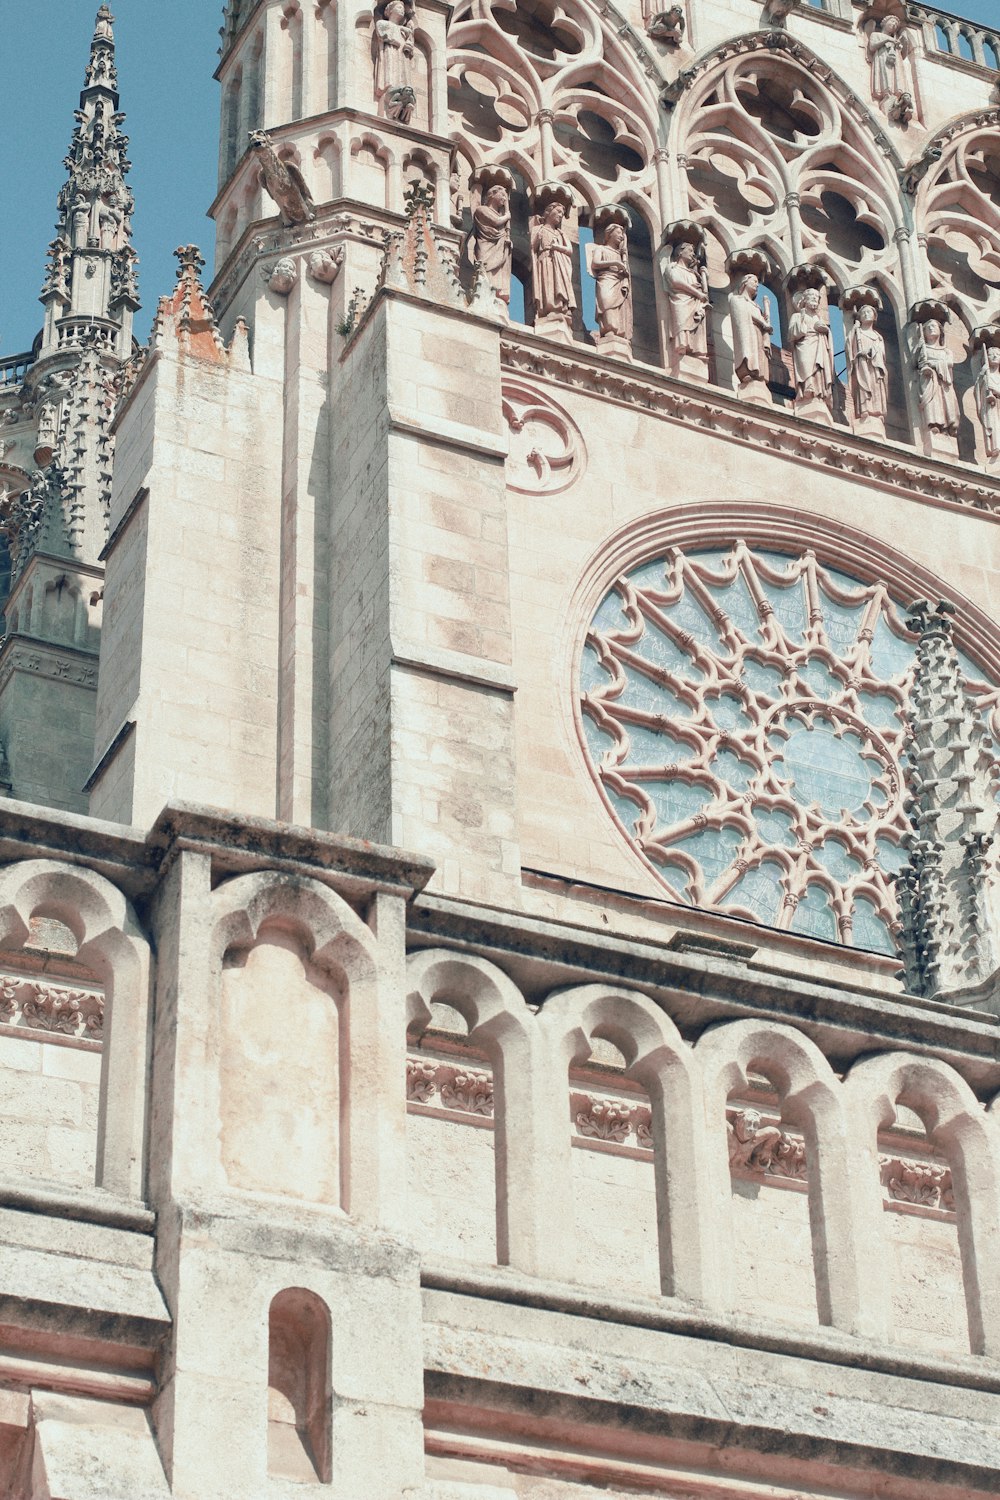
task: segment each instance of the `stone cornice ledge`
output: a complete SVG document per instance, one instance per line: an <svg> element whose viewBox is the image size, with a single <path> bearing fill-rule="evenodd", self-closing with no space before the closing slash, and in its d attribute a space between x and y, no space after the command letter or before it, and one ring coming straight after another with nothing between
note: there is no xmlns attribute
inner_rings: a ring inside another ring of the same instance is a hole
<svg viewBox="0 0 1000 1500"><path fill-rule="evenodd" d="M589 927L423 892L409 908L409 946L444 946L488 957L512 977L530 1003L540 1002L549 992L574 984L609 980L651 993L688 1037L699 1035L713 1022L749 1017L793 1024L843 1067L871 1050L889 1050L904 1045L910 1052L945 1058L986 1098L1000 1089L1000 1028L995 1018L866 987L861 977L856 986L803 978L768 966L671 948L672 932L660 940L605 932Z"/></svg>
<svg viewBox="0 0 1000 1500"><path fill-rule="evenodd" d="M1000 1364L983 1356L941 1358L887 1348L885 1344L843 1334L829 1327L805 1331L788 1324L775 1325L737 1314L717 1315L672 1298L610 1297L593 1288L540 1280L508 1268L476 1267L443 1258L423 1260L420 1286L429 1291L594 1319L601 1322L646 1328L768 1353L860 1369L874 1373L1000 1394Z"/></svg>
<svg viewBox="0 0 1000 1500"><path fill-rule="evenodd" d="M682 382L650 366L630 365L589 354L584 347L557 346L530 333L507 329L500 340L503 371L530 375L627 406L637 407L673 423L713 433L726 440L860 480L875 487L908 494L921 501L942 508L974 509L1000 520L1000 481L968 465L950 464L924 458L905 445L861 439L846 428L827 428L794 416L778 406L767 407L741 402L717 387Z"/></svg>

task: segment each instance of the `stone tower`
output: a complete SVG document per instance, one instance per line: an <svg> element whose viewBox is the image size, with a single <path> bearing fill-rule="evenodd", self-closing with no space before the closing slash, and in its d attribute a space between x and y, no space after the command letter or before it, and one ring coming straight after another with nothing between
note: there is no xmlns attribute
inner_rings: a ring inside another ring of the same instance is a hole
<svg viewBox="0 0 1000 1500"><path fill-rule="evenodd" d="M986 1500L1000 1470L1000 1095L993 743L1000 732L1000 34L900 0L712 1L230 0L223 27L216 266L186 245L144 351L130 347L134 290L110 14L100 10L37 348L0 366L6 523L15 572L0 663L0 725L10 760L0 831L0 1489L14 1500L289 1500L639 1500ZM70 595L100 594L105 568L94 725L86 733L71 667L97 637L67 638Z"/></svg>
<svg viewBox="0 0 1000 1500"><path fill-rule="evenodd" d="M57 224L42 292L44 323L24 372L14 360L2 396L5 426L3 487L6 528L12 568L0 676L0 735L6 754L5 778L16 796L82 813L87 807L86 781L92 767L97 656L101 615L102 549L106 540L111 487L113 379L132 352L132 321L137 308L136 255L130 241L133 198L126 181L130 166L119 103L112 15L106 4L99 9L58 208Z"/></svg>

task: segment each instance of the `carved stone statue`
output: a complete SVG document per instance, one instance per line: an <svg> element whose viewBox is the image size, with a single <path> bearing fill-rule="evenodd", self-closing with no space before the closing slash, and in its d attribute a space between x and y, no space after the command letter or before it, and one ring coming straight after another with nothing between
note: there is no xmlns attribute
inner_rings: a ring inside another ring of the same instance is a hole
<svg viewBox="0 0 1000 1500"><path fill-rule="evenodd" d="M884 103L907 91L904 62L909 50L909 41L899 19L894 15L887 15L874 27L869 36L867 47L867 54L871 70L871 91L875 102Z"/></svg>
<svg viewBox="0 0 1000 1500"><path fill-rule="evenodd" d="M89 240L91 219L91 201L86 195L81 193L74 201L72 208L73 243L75 248L86 248Z"/></svg>
<svg viewBox="0 0 1000 1500"><path fill-rule="evenodd" d="M928 435L957 438L960 414L954 383L954 357L944 344L942 324L936 319L931 319L923 324L914 359L917 374L919 403L922 423Z"/></svg>
<svg viewBox="0 0 1000 1500"><path fill-rule="evenodd" d="M675 47L681 43L684 35L686 23L684 8L680 3L665 8L658 4L658 0L643 0L643 18L647 34L653 39Z"/></svg>
<svg viewBox="0 0 1000 1500"><path fill-rule="evenodd" d="M884 434L884 425L888 407L888 377L885 342L875 326L877 313L873 306L865 304L858 308L847 340L849 408L853 426L860 431L870 430Z"/></svg>
<svg viewBox="0 0 1000 1500"><path fill-rule="evenodd" d="M263 183L268 193L279 207L282 222L289 226L314 221L316 214L311 192L299 168L279 157L269 136L263 131L252 131L249 136L251 148L259 164Z"/></svg>
<svg viewBox="0 0 1000 1500"><path fill-rule="evenodd" d="M610 222L600 233L600 238L587 248L588 268L596 283L595 298L598 330L594 337L598 347L630 359L634 324L631 271L629 264L627 231L620 222Z"/></svg>
<svg viewBox="0 0 1000 1500"><path fill-rule="evenodd" d="M766 384L769 372L772 326L765 310L757 300L759 280L755 274L749 273L742 277L737 287L728 297L732 324L734 367L740 393L760 399L768 399Z"/></svg>
<svg viewBox="0 0 1000 1500"><path fill-rule="evenodd" d="M987 461L992 468L1000 461L1000 347L989 345L980 349L979 364L976 382L976 400L978 412L983 429Z"/></svg>
<svg viewBox="0 0 1000 1500"><path fill-rule="evenodd" d="M512 258L511 211L508 190L501 184L495 183L488 190L473 215L473 229L467 241L467 253L470 263L480 268L485 274L498 300L506 309L510 300Z"/></svg>
<svg viewBox="0 0 1000 1500"><path fill-rule="evenodd" d="M793 300L794 313L789 323L788 333L793 355L797 409L810 415L822 415L813 403L820 403L828 412L832 412L834 375L834 367L831 330L827 318L820 310L820 292L815 288L807 287L796 294Z"/></svg>
<svg viewBox="0 0 1000 1500"><path fill-rule="evenodd" d="M416 97L413 85L414 29L412 4L405 4L403 0L390 0L376 5L374 91L379 110L385 118L408 124L414 112Z"/></svg>
<svg viewBox="0 0 1000 1500"><path fill-rule="evenodd" d="M98 211L99 242L102 249L113 250L119 247L125 220L118 193L111 193L107 198L99 200Z"/></svg>
<svg viewBox="0 0 1000 1500"><path fill-rule="evenodd" d="M576 306L573 284L574 249L563 227L566 211L564 203L557 199L550 199L532 220L531 245L533 268L533 291L536 327L542 323L546 332L570 336L572 313Z"/></svg>
<svg viewBox="0 0 1000 1500"><path fill-rule="evenodd" d="M695 245L683 239L675 245L664 273L669 306L669 334L671 364L677 366L687 356L708 363L708 314L710 303L707 276L703 267L699 265Z"/></svg>

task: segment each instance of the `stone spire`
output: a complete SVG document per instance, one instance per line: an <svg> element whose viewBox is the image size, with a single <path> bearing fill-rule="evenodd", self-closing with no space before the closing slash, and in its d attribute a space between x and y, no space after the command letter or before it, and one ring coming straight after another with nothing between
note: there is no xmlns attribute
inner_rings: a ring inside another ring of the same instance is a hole
<svg viewBox="0 0 1000 1500"><path fill-rule="evenodd" d="M953 636L952 605L920 601L913 605L908 625L918 634L916 673L911 693L908 754L905 772L909 795L906 805L913 831L908 840L909 861L899 875L900 945L906 984L912 994L959 1003L985 1001L1000 960L994 841L998 818L995 790L996 764L982 723L965 691Z"/></svg>
<svg viewBox="0 0 1000 1500"><path fill-rule="evenodd" d="M73 137L65 163L67 178L59 193L56 235L49 248L49 265L41 296L47 314L39 358L95 341L121 360L131 354L132 318L139 305L136 281L136 256L131 240L134 201L126 181L130 166L119 101L112 13L106 3L98 11Z"/></svg>

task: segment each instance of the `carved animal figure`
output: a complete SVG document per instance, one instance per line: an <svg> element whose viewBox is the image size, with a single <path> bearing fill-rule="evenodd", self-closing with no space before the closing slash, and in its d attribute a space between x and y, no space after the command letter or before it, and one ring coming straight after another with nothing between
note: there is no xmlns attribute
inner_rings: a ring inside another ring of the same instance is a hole
<svg viewBox="0 0 1000 1500"><path fill-rule="evenodd" d="M279 207L282 222L289 226L310 222L315 219L316 213L311 192L300 170L293 164L279 157L269 136L263 131L252 131L249 136L250 144L259 164L263 183L268 193Z"/></svg>

